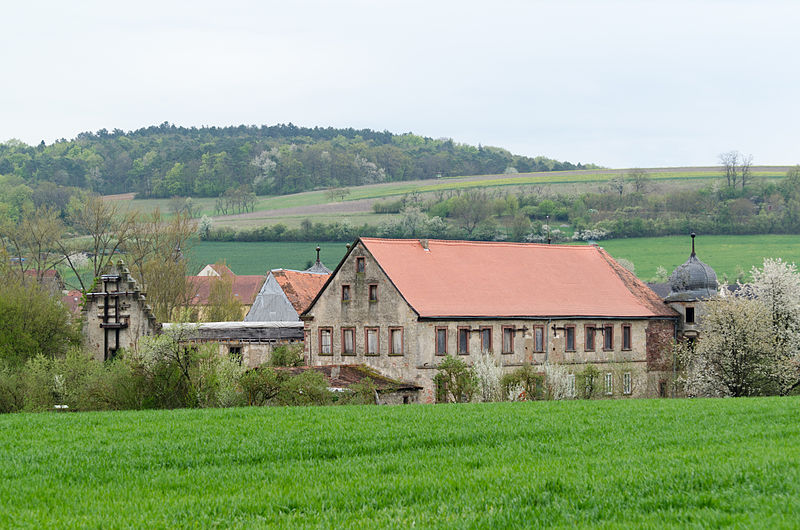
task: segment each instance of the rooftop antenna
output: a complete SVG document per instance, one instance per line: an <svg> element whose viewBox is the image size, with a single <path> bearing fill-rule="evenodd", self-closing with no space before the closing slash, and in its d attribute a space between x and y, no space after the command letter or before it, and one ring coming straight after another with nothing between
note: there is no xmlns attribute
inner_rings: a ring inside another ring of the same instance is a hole
<svg viewBox="0 0 800 530"><path fill-rule="evenodd" d="M549 215L546 215L547 231L547 239L548 245L551 244L550 224L549 221Z"/></svg>
<svg viewBox="0 0 800 530"><path fill-rule="evenodd" d="M696 256L695 251L695 240L696 234L697 233L693 232L690 234L692 241L692 246L691 257L695 257Z"/></svg>

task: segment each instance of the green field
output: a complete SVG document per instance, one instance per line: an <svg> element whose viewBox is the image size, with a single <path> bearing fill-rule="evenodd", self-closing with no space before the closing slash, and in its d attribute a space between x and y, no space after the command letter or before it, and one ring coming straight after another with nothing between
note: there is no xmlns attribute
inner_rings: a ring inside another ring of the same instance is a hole
<svg viewBox="0 0 800 530"><path fill-rule="evenodd" d="M272 268L285 268L304 269L308 260L314 260L314 243L255 242L251 243L225 242L196 242L189 252L192 264L199 270L202 265L224 259L236 274L260 274ZM712 266L721 280L725 273L731 280L735 278L738 266L748 273L752 266L760 266L764 257L780 257L786 260L800 263L800 236L788 235L750 235L746 236L702 236L697 239L697 252L700 259ZM659 265L664 266L669 272L688 259L690 251L690 239L684 235L654 238L638 238L601 241L600 243L613 257L630 259L634 263L638 277L648 280L654 276ZM322 260L331 270L335 267L346 252L345 243L322 243Z"/></svg>
<svg viewBox="0 0 800 530"><path fill-rule="evenodd" d="M752 266L761 266L765 257L782 258L786 261L800 263L800 235L738 235L736 236L699 236L696 241L697 256L713 268L721 281L724 273L732 282L735 278L739 266L748 274ZM599 242L613 257L629 259L634 263L637 276L644 279L649 279L654 276L659 265L665 267L669 273L688 259L691 251L691 239L687 236L670 236L668 237L620 239Z"/></svg>
<svg viewBox="0 0 800 530"><path fill-rule="evenodd" d="M142 528L303 526L323 528L494 527L733 527L795 528L800 517L800 422L796 421L800 398L745 398L721 400L625 400L378 407L269 408L7 415L0 417L0 525L4 527L137 527Z"/></svg>
<svg viewBox="0 0 800 530"><path fill-rule="evenodd" d="M197 241L192 244L187 253L195 274L206 264L224 260L234 273L242 275L265 274L268 270L279 268L302 270L306 268L309 261L313 262L316 257L315 249L318 244L321 248L321 261L332 270L336 267L346 251L345 243L282 242L211 242Z"/></svg>

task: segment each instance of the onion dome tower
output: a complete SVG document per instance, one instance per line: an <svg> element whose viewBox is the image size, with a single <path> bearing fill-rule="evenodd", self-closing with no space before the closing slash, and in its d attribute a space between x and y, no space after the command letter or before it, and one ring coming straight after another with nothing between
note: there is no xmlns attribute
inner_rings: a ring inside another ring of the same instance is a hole
<svg viewBox="0 0 800 530"><path fill-rule="evenodd" d="M672 307L683 316L681 330L687 337L697 336L697 323L695 311L697 307L702 301L716 296L718 287L716 272L708 265L697 258L695 250L695 235L694 231L691 235L692 241L691 253L688 260L673 271L669 279L670 291L664 301Z"/></svg>

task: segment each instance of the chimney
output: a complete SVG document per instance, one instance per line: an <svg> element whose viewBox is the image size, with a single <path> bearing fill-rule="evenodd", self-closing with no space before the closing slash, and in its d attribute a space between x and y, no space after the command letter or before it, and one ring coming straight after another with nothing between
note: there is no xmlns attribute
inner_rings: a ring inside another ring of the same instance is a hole
<svg viewBox="0 0 800 530"><path fill-rule="evenodd" d="M419 239L419 241L421 245L424 250L429 251L429 240L427 239Z"/></svg>

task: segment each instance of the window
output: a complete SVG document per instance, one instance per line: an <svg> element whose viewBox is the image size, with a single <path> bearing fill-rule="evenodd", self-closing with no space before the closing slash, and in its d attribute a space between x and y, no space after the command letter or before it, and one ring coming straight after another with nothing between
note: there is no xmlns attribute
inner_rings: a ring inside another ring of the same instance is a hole
<svg viewBox="0 0 800 530"><path fill-rule="evenodd" d="M632 394L632 387L631 372L623 372L623 394L628 395Z"/></svg>
<svg viewBox="0 0 800 530"><path fill-rule="evenodd" d="M376 302L378 299L378 285L376 284L370 284L368 287L369 302Z"/></svg>
<svg viewBox="0 0 800 530"><path fill-rule="evenodd" d="M365 257L356 257L356 273L364 273L365 271Z"/></svg>
<svg viewBox="0 0 800 530"><path fill-rule="evenodd" d="M480 331L481 337L481 352L485 354L486 353L492 353L492 327L482 327Z"/></svg>
<svg viewBox="0 0 800 530"><path fill-rule="evenodd" d="M342 285L342 298L341 298L343 302L351 300L350 299L350 285L344 284L346 285Z"/></svg>
<svg viewBox="0 0 800 530"><path fill-rule="evenodd" d="M403 355L403 328L397 327L389 328L389 340L390 338L389 347L389 355Z"/></svg>
<svg viewBox="0 0 800 530"><path fill-rule="evenodd" d="M576 393L575 382L575 375L573 374L568 374L567 377L567 388L569 397L575 397Z"/></svg>
<svg viewBox="0 0 800 530"><path fill-rule="evenodd" d="M612 372L607 372L605 375L605 394L608 395L612 395L613 391L613 376Z"/></svg>
<svg viewBox="0 0 800 530"><path fill-rule="evenodd" d="M631 350L631 325L622 325L622 350Z"/></svg>
<svg viewBox="0 0 800 530"><path fill-rule="evenodd" d="M229 357L232 362L236 362L240 367L242 364L242 346L229 346Z"/></svg>
<svg viewBox="0 0 800 530"><path fill-rule="evenodd" d="M575 326L569 326L565 328L565 351L575 351Z"/></svg>
<svg viewBox="0 0 800 530"><path fill-rule="evenodd" d="M459 327L458 330L458 354L466 355L469 354L469 335L470 331L469 328Z"/></svg>
<svg viewBox="0 0 800 530"><path fill-rule="evenodd" d="M319 351L320 355L332 355L332 328L320 328L319 333L319 340L320 346Z"/></svg>
<svg viewBox="0 0 800 530"><path fill-rule="evenodd" d="M366 328L365 331L366 355L379 355L379 328Z"/></svg>
<svg viewBox="0 0 800 530"><path fill-rule="evenodd" d="M534 352L544 352L544 326L534 326L533 330L534 334Z"/></svg>
<svg viewBox="0 0 800 530"><path fill-rule="evenodd" d="M585 351L595 351L595 341L596 331L594 325L585 325L585 345L584 347Z"/></svg>
<svg viewBox="0 0 800 530"><path fill-rule="evenodd" d="M604 328L604 345L603 349L608 351L614 349L614 329L612 325L605 325Z"/></svg>
<svg viewBox="0 0 800 530"><path fill-rule="evenodd" d="M342 328L342 355L355 355L355 328Z"/></svg>
<svg viewBox="0 0 800 530"><path fill-rule="evenodd" d="M447 355L447 327L437 327L435 331L436 335L436 349L435 351L436 355Z"/></svg>
<svg viewBox="0 0 800 530"><path fill-rule="evenodd" d="M502 328L503 336L502 353L507 354L513 353L514 349L514 327L505 326Z"/></svg>
<svg viewBox="0 0 800 530"><path fill-rule="evenodd" d="M685 320L687 324L693 324L695 321L695 308L693 307L686 307L685 310Z"/></svg>

